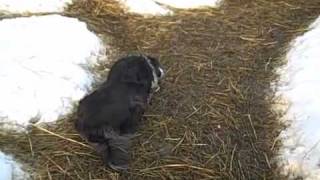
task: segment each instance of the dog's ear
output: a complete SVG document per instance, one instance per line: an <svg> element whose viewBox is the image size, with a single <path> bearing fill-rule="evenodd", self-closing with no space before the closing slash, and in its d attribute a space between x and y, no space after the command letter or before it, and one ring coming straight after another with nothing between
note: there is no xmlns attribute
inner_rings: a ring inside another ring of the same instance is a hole
<svg viewBox="0 0 320 180"><path fill-rule="evenodd" d="M124 72L123 73L122 78L121 76L121 81L128 83L135 83L137 82L137 78L135 74L135 70L132 68L126 68Z"/></svg>
<svg viewBox="0 0 320 180"><path fill-rule="evenodd" d="M144 84L145 84L146 78L147 78L147 74L143 68L138 68L140 67L137 66L133 67L127 68L125 72L122 77L122 81L127 83Z"/></svg>

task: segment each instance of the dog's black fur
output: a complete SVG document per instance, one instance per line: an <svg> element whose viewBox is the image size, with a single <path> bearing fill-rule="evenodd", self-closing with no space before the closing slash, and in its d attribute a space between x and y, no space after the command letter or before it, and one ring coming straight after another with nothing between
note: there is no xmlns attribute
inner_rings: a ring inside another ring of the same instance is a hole
<svg viewBox="0 0 320 180"><path fill-rule="evenodd" d="M148 104L153 86L157 86L157 80L161 78L163 74L159 62L155 58L144 56L129 56L119 60L112 66L107 79L97 90L83 98L79 103L78 112L78 117L75 123L75 128L88 142L92 144L103 157L105 162L111 167L118 170L127 168L128 160L128 149L131 135L136 132L139 122Z"/></svg>

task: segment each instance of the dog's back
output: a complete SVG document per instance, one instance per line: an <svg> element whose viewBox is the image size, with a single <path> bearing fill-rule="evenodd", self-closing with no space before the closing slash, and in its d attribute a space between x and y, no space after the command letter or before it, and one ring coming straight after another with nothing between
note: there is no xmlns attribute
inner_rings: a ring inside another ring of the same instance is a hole
<svg viewBox="0 0 320 180"><path fill-rule="evenodd" d="M131 117L137 113L142 115L146 106L147 101L146 97L139 95L141 93L135 88L123 88L122 85L116 85L110 86L103 87L97 90L90 94L80 101L78 109L78 118L76 122L76 129L81 132L94 131L95 129L99 129L103 127L111 127L116 130L121 130L122 126L126 126L126 129L130 129L131 127L127 125L131 124L133 129L136 123L134 120L138 118L133 118ZM124 129L122 133L126 133Z"/></svg>

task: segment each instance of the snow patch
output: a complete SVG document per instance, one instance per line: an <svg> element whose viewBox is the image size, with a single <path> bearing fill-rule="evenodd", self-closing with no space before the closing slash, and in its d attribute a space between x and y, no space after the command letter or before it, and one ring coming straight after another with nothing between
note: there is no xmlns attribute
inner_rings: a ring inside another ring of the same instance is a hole
<svg viewBox="0 0 320 180"><path fill-rule="evenodd" d="M138 0L140 1L134 0L120 0L120 2L124 4L124 5L128 11L128 12L140 14L151 15L168 15L172 14L172 11L162 6L161 6L154 1L152 0Z"/></svg>
<svg viewBox="0 0 320 180"><path fill-rule="evenodd" d="M138 0L140 1L134 0L118 0L127 8L128 12L146 15L150 15L154 16L161 15L171 15L174 13L169 9L166 7L169 6L175 8L186 9L190 9L206 7L217 7L221 2L221 0Z"/></svg>
<svg viewBox="0 0 320 180"><path fill-rule="evenodd" d="M283 138L283 146L280 150L280 165L282 165L284 174L291 174L290 178L302 177L306 180L313 180L320 179L320 94L320 38L320 17L310 26L310 30L303 35L295 39L292 44L290 50L287 55L288 63L282 70L282 75L281 82L288 83L280 87L278 94L291 104L284 119L289 119L290 126L279 135Z"/></svg>
<svg viewBox="0 0 320 180"><path fill-rule="evenodd" d="M0 82L1 86L0 91L0 125L3 127L16 130L22 130L18 127L26 127L31 121L52 122L56 120L61 116L68 114L72 110L73 104L82 98L88 91L93 80L92 74L87 69L95 65L103 56L105 49L98 37L87 29L86 24L73 18L64 17L59 15L50 15L37 17L10 19L0 21Z"/></svg>
<svg viewBox="0 0 320 180"><path fill-rule="evenodd" d="M156 2L170 6L175 8L186 9L190 9L206 7L217 7L221 2L221 0L173 0L153 0Z"/></svg>
<svg viewBox="0 0 320 180"><path fill-rule="evenodd" d="M3 180L25 180L30 178L30 175L23 170L22 167L23 167L22 164L19 163L14 160L12 156L4 154L4 153L0 151L0 179Z"/></svg>
<svg viewBox="0 0 320 180"><path fill-rule="evenodd" d="M67 5L73 2L71 1L73 0L0 0L0 13L38 13L43 12L47 13L52 12L62 12Z"/></svg>

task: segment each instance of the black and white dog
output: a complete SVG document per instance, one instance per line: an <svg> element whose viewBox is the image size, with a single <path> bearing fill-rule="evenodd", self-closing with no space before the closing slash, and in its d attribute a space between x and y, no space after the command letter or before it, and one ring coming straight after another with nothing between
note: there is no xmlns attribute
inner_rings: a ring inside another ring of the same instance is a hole
<svg viewBox="0 0 320 180"><path fill-rule="evenodd" d="M137 129L139 122L142 117L149 102L152 92L159 88L158 81L163 77L164 72L158 60L148 56L128 56L117 61L112 67L109 73L107 80L96 90L82 99L79 103L75 127L82 137L88 141L102 156L104 161L107 165L115 170L124 170L128 168L130 141Z"/></svg>

